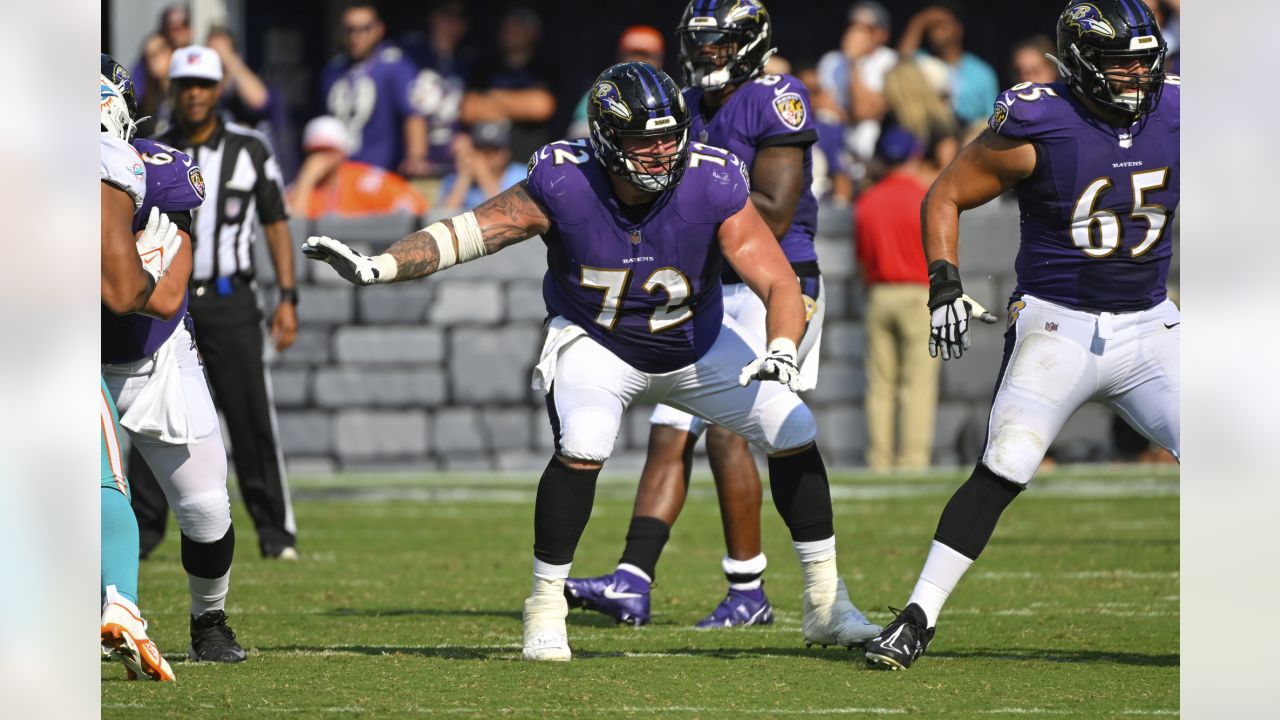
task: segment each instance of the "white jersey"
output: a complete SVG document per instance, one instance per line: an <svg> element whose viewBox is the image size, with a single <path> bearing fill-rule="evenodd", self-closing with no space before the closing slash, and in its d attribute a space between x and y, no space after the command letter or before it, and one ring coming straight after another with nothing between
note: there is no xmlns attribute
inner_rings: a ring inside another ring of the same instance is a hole
<svg viewBox="0 0 1280 720"><path fill-rule="evenodd" d="M135 212L141 208L145 197L146 185L146 171L144 162L138 152L129 144L109 134L101 133L100 179L117 187L129 194L135 205Z"/></svg>

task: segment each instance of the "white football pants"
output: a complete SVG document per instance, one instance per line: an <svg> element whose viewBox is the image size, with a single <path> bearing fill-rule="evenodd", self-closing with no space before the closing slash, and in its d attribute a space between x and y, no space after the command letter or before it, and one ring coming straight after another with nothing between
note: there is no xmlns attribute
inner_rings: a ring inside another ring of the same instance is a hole
<svg viewBox="0 0 1280 720"><path fill-rule="evenodd" d="M554 378L547 401L558 454L574 459L603 462L612 452L625 409L635 402L665 402L680 410L706 418L737 433L768 454L803 447L816 439L816 428L813 415L799 397L780 383L752 381L746 388L737 383L741 369L758 358L758 344L734 319L726 317L718 338L706 354L692 365L667 373L645 373L629 365L584 333L560 345L549 336L547 347L556 347ZM552 329L551 333L567 331Z"/></svg>
<svg viewBox="0 0 1280 720"><path fill-rule="evenodd" d="M215 409L192 338L185 325L180 324L165 344L171 347L181 377L168 394L169 409L185 405L187 425L196 441L185 444L173 444L128 429L131 442L138 448L159 482L183 534L199 543L210 543L222 538L231 524L230 505L227 487L227 458ZM125 416L149 382L161 376L155 369L157 355L131 363L102 365L103 376L121 417Z"/></svg>
<svg viewBox="0 0 1280 720"><path fill-rule="evenodd" d="M733 318L750 335L749 340L758 357L765 353L767 344L766 319L766 308L762 300L744 283L724 284L723 299L726 318ZM824 284L819 278L819 290L817 299L805 298L807 313L807 325L797 349L803 391L813 390L817 382L821 339L826 296ZM654 410L650 418L650 424L673 427L700 436L709 424L705 420L665 404L659 404Z"/></svg>
<svg viewBox="0 0 1280 720"><path fill-rule="evenodd" d="M1012 339L1006 334L1006 355L989 420L983 463L997 475L1024 486L1031 481L1048 448L1068 419L1086 402L1097 402L1113 409L1141 433L1178 457L1180 449L1180 312L1169 299L1149 310L1129 313L1092 313L1070 309L1027 295L1009 306Z"/></svg>

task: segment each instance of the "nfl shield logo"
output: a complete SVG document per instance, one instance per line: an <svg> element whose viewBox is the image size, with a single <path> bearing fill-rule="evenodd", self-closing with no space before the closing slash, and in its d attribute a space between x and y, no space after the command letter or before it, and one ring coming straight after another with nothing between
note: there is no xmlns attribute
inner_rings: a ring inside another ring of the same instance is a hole
<svg viewBox="0 0 1280 720"><path fill-rule="evenodd" d="M224 213L227 219L234 219L238 218L242 208L242 200L238 197L227 197L224 203Z"/></svg>
<svg viewBox="0 0 1280 720"><path fill-rule="evenodd" d="M1060 326L1055 322L1045 322L1045 330L1049 332L1057 332Z"/></svg>

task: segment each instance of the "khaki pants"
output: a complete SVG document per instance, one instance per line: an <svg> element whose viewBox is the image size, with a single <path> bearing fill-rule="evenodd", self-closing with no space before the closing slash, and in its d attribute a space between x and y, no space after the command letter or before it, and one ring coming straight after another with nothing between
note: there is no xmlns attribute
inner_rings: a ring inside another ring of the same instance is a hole
<svg viewBox="0 0 1280 720"><path fill-rule="evenodd" d="M867 462L872 470L905 469L926 469L930 463L941 361L930 357L928 351L930 327L927 307L928 287L915 284L876 284L869 287L866 329L868 347L866 364L868 379L865 406L869 439ZM895 409L898 423L898 449L895 455Z"/></svg>

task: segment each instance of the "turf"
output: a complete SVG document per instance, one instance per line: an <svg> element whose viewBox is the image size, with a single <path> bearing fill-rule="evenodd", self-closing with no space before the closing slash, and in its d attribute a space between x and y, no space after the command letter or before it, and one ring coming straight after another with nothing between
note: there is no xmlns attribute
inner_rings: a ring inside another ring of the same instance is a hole
<svg viewBox="0 0 1280 720"><path fill-rule="evenodd" d="M707 632L690 629L723 595L721 529L709 481L699 478L659 568L652 625L642 629L615 627L606 617L574 611L568 623L575 660L565 665L520 662L521 602L528 592L532 537L532 478L455 476L294 479L303 561L292 563L258 559L250 523L237 505L240 545L227 612L250 658L239 666L215 666L182 661L186 645L186 594L175 532L142 567L143 606L160 647L174 662L177 684L125 683L120 665L102 663L103 718L424 717L765 717L810 714L859 717L994 717L1029 714L1086 718L1177 715L1179 659L1178 501L1176 469L1084 468L1046 474L1010 508L984 555L953 594L929 652L908 672L869 671L858 652L803 647L800 634L800 573L783 526L766 499L764 535L770 562L766 585L778 618L772 627ZM943 503L963 476L954 473L908 478L843 475L833 478L841 570L856 604L882 624L910 592ZM594 513L574 566L578 574L602 574L616 563L630 510L633 480L603 477Z"/></svg>

